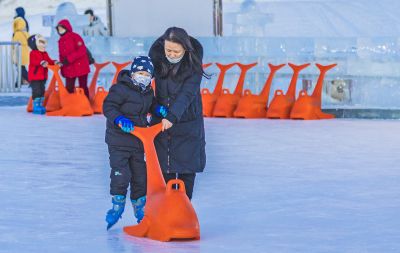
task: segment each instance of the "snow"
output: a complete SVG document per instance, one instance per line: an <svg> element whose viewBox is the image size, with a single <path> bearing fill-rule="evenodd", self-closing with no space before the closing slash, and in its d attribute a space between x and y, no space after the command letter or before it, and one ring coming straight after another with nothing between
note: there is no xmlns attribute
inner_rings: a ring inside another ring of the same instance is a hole
<svg viewBox="0 0 400 253"><path fill-rule="evenodd" d="M204 173L197 175L193 203L199 217L201 232L201 240L163 243L140 238L129 237L123 233L122 227L134 223L132 209L128 204L122 219L110 231L106 232L105 213L110 207L108 153L104 141L105 117L99 116L77 118L65 117L49 117L27 114L24 107L0 107L0 128L2 144L0 148L1 175L0 180L0 252L211 252L400 252L400 220L398 216L400 209L399 159L400 121L364 120L293 121L214 119L206 119L207 155L207 166Z"/></svg>

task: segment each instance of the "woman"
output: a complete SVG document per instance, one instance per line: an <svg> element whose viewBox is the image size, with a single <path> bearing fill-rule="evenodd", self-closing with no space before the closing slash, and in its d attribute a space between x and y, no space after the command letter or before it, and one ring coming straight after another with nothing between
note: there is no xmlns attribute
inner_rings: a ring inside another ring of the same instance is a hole
<svg viewBox="0 0 400 253"><path fill-rule="evenodd" d="M87 84L88 75L90 71L89 63L89 59L87 54L87 50L83 40L79 34L73 32L71 24L68 20L64 19L59 22L56 28L60 38L58 42L59 48L59 59L62 64L61 73L66 79L66 87L69 93L73 93L75 86L75 81L78 77L79 83L79 87L83 89L86 96L89 97L89 94Z"/></svg>
<svg viewBox="0 0 400 253"><path fill-rule="evenodd" d="M26 25L26 30L29 34L29 24L25 17L25 11L23 7L18 7L15 9L16 17L15 15L14 19L18 18L22 18L25 21Z"/></svg>
<svg viewBox="0 0 400 253"><path fill-rule="evenodd" d="M149 55L154 63L155 71L156 95L157 108L168 108L166 113L155 112L166 117L153 117L153 123L157 123L162 122L162 131L155 140L155 145L165 181L167 182L172 179L178 178L184 181L187 195L191 200L196 173L204 170L206 162L204 122L202 112L202 105L200 87L202 76L209 77L203 72L202 65L203 50L200 43L195 39L189 36L183 28L171 27L160 38L155 41L150 50Z"/></svg>
<svg viewBox="0 0 400 253"><path fill-rule="evenodd" d="M15 42L19 42L21 46L21 70L22 82L28 83L29 82L28 78L28 74L27 67L29 64L29 57L30 51L28 45L28 39L30 35L29 34L26 29L26 23L23 18L18 17L14 19L13 24L13 36L12 41ZM17 51L15 47L13 47L13 62L16 66L18 64ZM18 87L18 83L16 83L14 87Z"/></svg>

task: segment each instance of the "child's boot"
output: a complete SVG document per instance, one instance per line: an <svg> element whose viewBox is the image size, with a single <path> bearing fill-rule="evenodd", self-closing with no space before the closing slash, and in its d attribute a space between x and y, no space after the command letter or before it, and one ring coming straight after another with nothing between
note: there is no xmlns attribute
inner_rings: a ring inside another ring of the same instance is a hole
<svg viewBox="0 0 400 253"><path fill-rule="evenodd" d="M144 196L137 199L138 200L133 200L131 199L132 204L134 212L134 216L136 217L137 221L137 223L140 223L144 216L144 209L146 202L146 196Z"/></svg>
<svg viewBox="0 0 400 253"><path fill-rule="evenodd" d="M41 98L35 98L33 101L33 109L32 113L35 114L42 114L41 103Z"/></svg>
<svg viewBox="0 0 400 253"><path fill-rule="evenodd" d="M40 106L41 114L45 114L46 112L46 108L44 106L44 99L46 98L42 97L40 99Z"/></svg>
<svg viewBox="0 0 400 253"><path fill-rule="evenodd" d="M106 219L107 224L108 222L107 229L108 231L113 225L117 223L120 218L122 217L122 214L124 211L126 197L122 195L116 195L112 197L112 199L113 207L107 212Z"/></svg>

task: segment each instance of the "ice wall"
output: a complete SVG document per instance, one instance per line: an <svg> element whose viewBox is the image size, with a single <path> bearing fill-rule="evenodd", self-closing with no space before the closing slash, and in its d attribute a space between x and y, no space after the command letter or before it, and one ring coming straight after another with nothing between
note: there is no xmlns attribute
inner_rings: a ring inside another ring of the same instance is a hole
<svg viewBox="0 0 400 253"><path fill-rule="evenodd" d="M214 38L203 37L198 38L205 48L204 63L211 62L229 63L238 61L244 63L258 62L257 66L250 70L245 82L245 89L249 89L256 93L261 91L269 71L267 64L270 62L275 64L291 62L299 64L305 62L326 64L337 63L337 67L329 72L326 78L323 97L323 107L328 108L400 108L400 57L400 40L394 37L378 38L304 38L294 38L230 37ZM119 62L130 61L135 55L146 54L155 38L85 38L86 42L98 62L113 60ZM308 87L308 91L311 92L319 73L317 68L313 65L302 72L297 87L297 93L303 88ZM287 89L292 72L288 66L277 72L272 89ZM240 72L239 68L235 67L229 71L223 86L233 90L235 86ZM203 86L212 89L217 79L218 69L214 66L209 68L207 72L214 74L211 80L204 80ZM105 71L101 81L107 88L111 80L114 68L110 65ZM342 92L344 97L336 99L332 92Z"/></svg>
<svg viewBox="0 0 400 253"><path fill-rule="evenodd" d="M231 22L232 37L228 32L229 26L225 24L225 36L220 38L210 37L198 37L204 47L204 62L215 62L228 63L238 61L245 63L258 62L259 64L248 73L245 83L245 89L249 89L256 93L261 90L269 72L267 65L269 62L277 64L291 62L299 64L305 62L326 64L337 63L337 67L327 74L323 95L323 108L400 108L400 41L398 35L400 31L400 18L395 13L400 3L391 0L373 1L295 1L230 1L223 7L226 14L226 23ZM85 38L86 43L94 55L97 62L110 61L124 62L130 60L135 56L147 53L155 37L135 38L114 38ZM318 75L318 69L313 65L301 73L297 88L297 93L305 87L311 93ZM272 86L271 97L275 89L287 89L292 72L288 66L278 72ZM236 67L229 71L224 84L226 88L234 90L239 74L239 68ZM109 88L114 69L110 64L101 76L98 84ZM219 71L215 66L206 70L214 75L211 80L203 80L203 86L213 89ZM76 15L72 9L70 15ZM266 20L265 25L259 20Z"/></svg>

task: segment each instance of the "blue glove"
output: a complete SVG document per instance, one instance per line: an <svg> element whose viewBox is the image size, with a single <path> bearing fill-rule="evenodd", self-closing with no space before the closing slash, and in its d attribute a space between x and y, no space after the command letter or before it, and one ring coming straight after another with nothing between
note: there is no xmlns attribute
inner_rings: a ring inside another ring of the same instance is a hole
<svg viewBox="0 0 400 253"><path fill-rule="evenodd" d="M159 117L165 118L167 116L168 112L168 107L161 105L157 105L155 110L155 114L158 118Z"/></svg>
<svg viewBox="0 0 400 253"><path fill-rule="evenodd" d="M134 130L134 123L129 119L124 116L120 116L115 119L114 123L121 128L123 132L129 133Z"/></svg>

